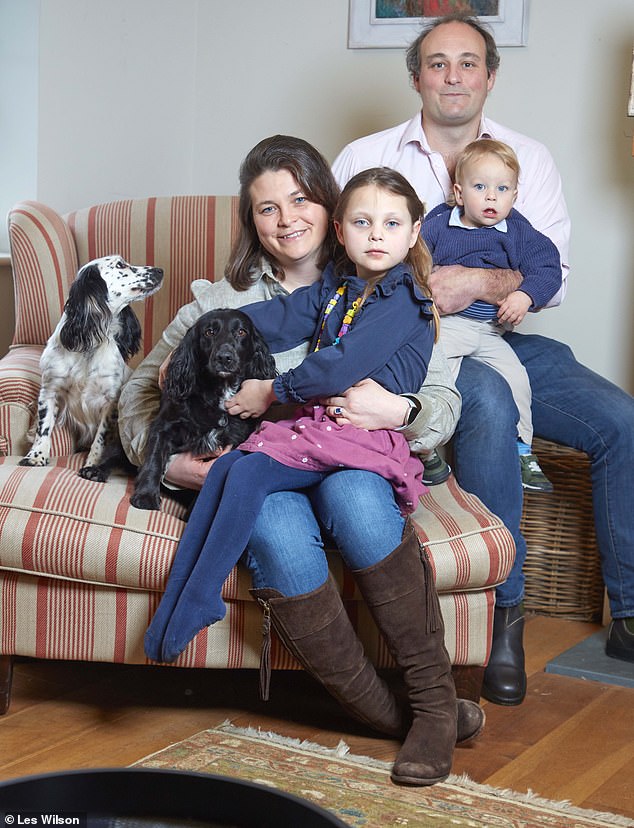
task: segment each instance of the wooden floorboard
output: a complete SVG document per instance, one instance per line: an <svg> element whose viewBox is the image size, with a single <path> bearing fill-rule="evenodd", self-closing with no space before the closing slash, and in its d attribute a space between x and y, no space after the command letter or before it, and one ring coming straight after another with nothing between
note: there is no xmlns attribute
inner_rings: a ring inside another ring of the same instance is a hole
<svg viewBox="0 0 634 828"><path fill-rule="evenodd" d="M228 720L239 726L253 726L333 747L343 738L353 752L392 762L399 747L394 739L375 737L347 717L335 702L306 675L298 672L273 673L270 702L259 702L256 671L192 670L22 660L16 663L11 707L0 719L0 779L8 779L35 773L74 768L126 766L179 740ZM634 689L544 673L545 662L597 631L594 625L533 616L526 621L527 670L529 677L527 698L520 707L506 708L484 702L487 719L486 730L474 744L456 749L453 772L467 774L475 781L522 792L528 790L551 799L566 799L581 807L610 811L634 817Z"/></svg>

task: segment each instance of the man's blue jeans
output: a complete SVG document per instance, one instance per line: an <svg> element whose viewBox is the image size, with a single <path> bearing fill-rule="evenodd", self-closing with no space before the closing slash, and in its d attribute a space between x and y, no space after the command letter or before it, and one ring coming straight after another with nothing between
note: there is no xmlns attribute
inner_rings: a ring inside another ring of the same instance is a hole
<svg viewBox="0 0 634 828"><path fill-rule="evenodd" d="M255 588L273 587L286 596L305 594L321 586L328 577L328 569L323 539L336 543L346 565L351 569L364 569L383 559L401 543L404 521L395 502L391 485L378 474L357 470L342 470L330 474L322 483L303 492L281 492L267 496L258 518L243 560L250 570Z"/></svg>
<svg viewBox="0 0 634 828"><path fill-rule="evenodd" d="M634 617L634 512L631 504L634 487L634 398L576 361L569 346L541 336L509 333L505 337L527 370L531 382L533 423L536 435L586 452L590 456L595 527L602 561L602 569L613 617ZM497 591L498 606L516 605L523 598L524 582L522 571L527 548L519 530L522 502L522 491L515 442L517 413L507 385L493 370L471 359L464 359L457 384L463 398L463 410L454 440L456 475L462 487L476 494L502 520L513 535L517 546L517 558L508 579Z"/></svg>

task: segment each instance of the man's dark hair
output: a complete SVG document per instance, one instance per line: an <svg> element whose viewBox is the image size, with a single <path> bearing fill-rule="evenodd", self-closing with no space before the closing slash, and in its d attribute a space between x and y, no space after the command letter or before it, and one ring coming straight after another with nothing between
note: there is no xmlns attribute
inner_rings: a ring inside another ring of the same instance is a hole
<svg viewBox="0 0 634 828"><path fill-rule="evenodd" d="M409 46L406 53L406 65L411 78L418 78L421 70L420 57L420 46L424 39L439 26L454 22L459 22L470 26L482 36L485 42L486 52L486 65L489 76L499 68L500 58L495 40L490 30L474 16L469 14L457 12L435 19L424 26L418 36Z"/></svg>

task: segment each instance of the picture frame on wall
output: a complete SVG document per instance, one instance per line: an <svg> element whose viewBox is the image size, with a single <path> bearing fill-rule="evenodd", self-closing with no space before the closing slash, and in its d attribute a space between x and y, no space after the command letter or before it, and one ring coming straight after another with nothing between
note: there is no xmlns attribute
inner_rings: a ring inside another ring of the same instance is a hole
<svg viewBox="0 0 634 828"><path fill-rule="evenodd" d="M428 18L433 19L464 10L474 14L490 27L498 46L526 46L528 36L528 14L529 0L349 0L349 17L348 48L405 48L415 39L421 27L422 21Z"/></svg>
<svg viewBox="0 0 634 828"><path fill-rule="evenodd" d="M631 83L630 90L630 94L628 104L628 116L634 116L634 51L633 49L632 64Z"/></svg>

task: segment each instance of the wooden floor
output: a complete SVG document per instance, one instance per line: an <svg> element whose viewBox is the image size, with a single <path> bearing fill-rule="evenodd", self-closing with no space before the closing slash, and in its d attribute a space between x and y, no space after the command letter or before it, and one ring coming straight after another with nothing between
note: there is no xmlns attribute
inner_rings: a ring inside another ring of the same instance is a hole
<svg viewBox="0 0 634 828"><path fill-rule="evenodd" d="M238 726L254 726L333 747L343 737L353 752L392 761L399 746L394 740L372 737L343 714L335 703L307 675L297 672L273 673L271 702L258 701L256 671L199 671L164 668L25 661L16 664L11 708L0 720L0 779L6 779L35 773L72 768L126 766L177 741L229 719ZM525 637L529 680L527 699L521 706L509 709L486 703L487 729L474 744L456 749L453 772L466 773L475 781L518 791L528 790L552 800L566 799L582 807L613 812L634 817L634 690L543 673L545 662L596 631L594 625L535 616L528 618Z"/></svg>

